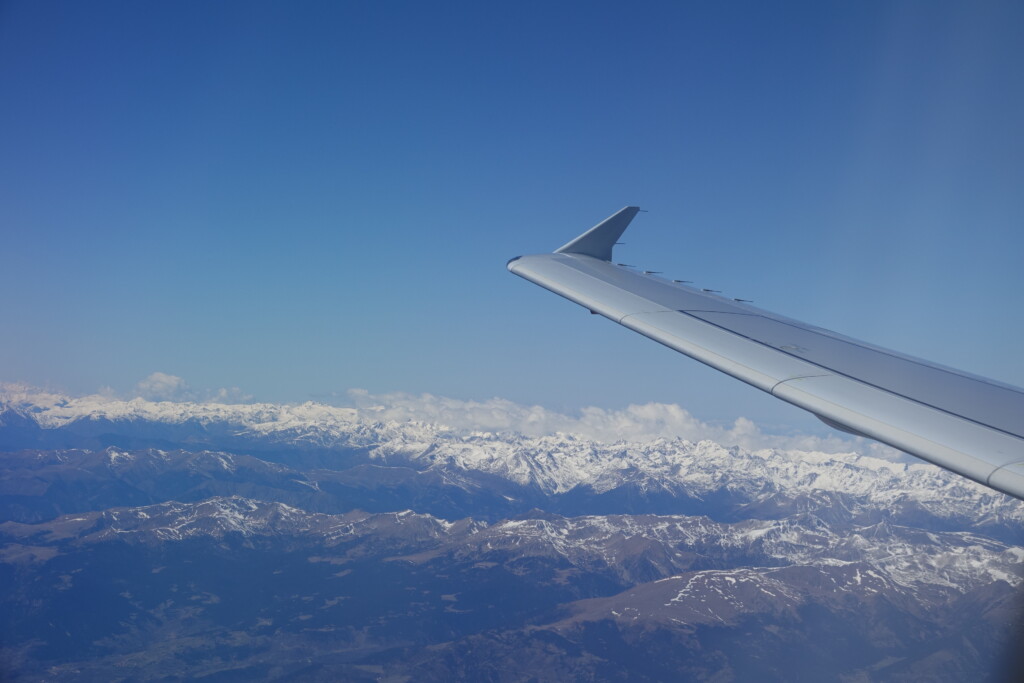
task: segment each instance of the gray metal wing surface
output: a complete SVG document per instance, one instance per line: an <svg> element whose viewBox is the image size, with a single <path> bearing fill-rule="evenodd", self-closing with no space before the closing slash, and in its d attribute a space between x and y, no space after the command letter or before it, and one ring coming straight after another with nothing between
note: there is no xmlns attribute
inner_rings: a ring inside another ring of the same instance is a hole
<svg viewBox="0 0 1024 683"><path fill-rule="evenodd" d="M508 262L508 270L598 314L810 412L837 429L875 439L1018 498L1024 499L1024 390L875 346L708 292L611 263L613 246L640 209L628 206L552 253L517 257Z"/></svg>

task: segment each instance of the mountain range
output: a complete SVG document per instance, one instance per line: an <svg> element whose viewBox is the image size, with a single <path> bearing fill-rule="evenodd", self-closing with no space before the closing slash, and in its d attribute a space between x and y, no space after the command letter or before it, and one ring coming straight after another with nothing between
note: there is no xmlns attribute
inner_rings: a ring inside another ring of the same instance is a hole
<svg viewBox="0 0 1024 683"><path fill-rule="evenodd" d="M606 443L567 433L538 436L472 430L416 420L385 421L371 411L322 405L233 405L65 396L9 385L0 394L0 658L4 673L14 680L559 680L659 681L666 680L998 680L1007 672L1006 650L1017 634L1020 586L1024 580L1024 504L924 463L910 464L850 453L755 450L677 439Z"/></svg>

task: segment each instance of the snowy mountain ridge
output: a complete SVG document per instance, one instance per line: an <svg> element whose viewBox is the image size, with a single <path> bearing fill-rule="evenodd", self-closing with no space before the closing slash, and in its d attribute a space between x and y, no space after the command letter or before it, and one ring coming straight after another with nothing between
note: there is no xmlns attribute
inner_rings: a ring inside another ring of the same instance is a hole
<svg viewBox="0 0 1024 683"><path fill-rule="evenodd" d="M479 472L552 495L584 490L596 496L628 485L647 495L684 495L697 499L723 494L756 502L775 498L808 499L821 505L838 496L881 509L912 505L944 517L969 517L984 522L1024 524L1024 503L926 463L899 463L862 454L771 449L749 450L703 441L664 438L643 442L601 442L566 433L530 438L521 434L472 431L418 421L379 421L372 409L339 408L310 402L298 405L152 402L142 399L123 401L96 396L73 398L6 385L0 393L0 425L6 410L34 422L42 431L63 431L105 420L105 430L144 428L148 425L178 425L191 440L201 440L217 430L246 442L339 451L358 449L368 462L444 473ZM110 458L135 456L113 450ZM207 445L214 451L219 445L215 440Z"/></svg>
<svg viewBox="0 0 1024 683"><path fill-rule="evenodd" d="M941 589L963 593L999 580L1016 587L1024 583L1024 548L965 532L926 533L907 527L883 524L840 532L812 516L782 520L750 520L729 524L698 516L620 515L505 520L492 525L468 519L453 522L408 510L374 514L358 511L335 515L307 512L285 504L236 497L216 497L195 503L169 503L68 515L38 526L8 522L0 524L0 537L38 545L91 544L115 540L153 544L199 538L222 539L231 534L247 539L273 538L285 543L315 543L323 553L344 552L345 544L370 538L379 545L398 539L403 553L420 550L404 559L419 564L443 555L473 563L512 556L555 557L583 570L605 569L629 583L659 580L694 571L722 574L791 566L850 569L841 573L849 583L858 583L861 572L913 592Z"/></svg>

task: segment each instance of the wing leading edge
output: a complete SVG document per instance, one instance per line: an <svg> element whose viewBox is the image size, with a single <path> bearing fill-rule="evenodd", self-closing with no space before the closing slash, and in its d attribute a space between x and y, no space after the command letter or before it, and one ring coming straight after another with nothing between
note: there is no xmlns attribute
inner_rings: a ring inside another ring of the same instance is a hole
<svg viewBox="0 0 1024 683"><path fill-rule="evenodd" d="M509 271L643 335L810 412L834 428L875 439L1018 498L1024 499L1024 390L884 349L701 290L611 263L613 246L639 210L635 207L626 207L553 253L518 257L508 262Z"/></svg>

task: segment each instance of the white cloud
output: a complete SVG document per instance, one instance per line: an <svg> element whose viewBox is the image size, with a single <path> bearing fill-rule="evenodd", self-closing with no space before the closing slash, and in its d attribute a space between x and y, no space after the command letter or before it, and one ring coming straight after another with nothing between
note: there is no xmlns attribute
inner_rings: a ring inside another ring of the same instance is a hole
<svg viewBox="0 0 1024 683"><path fill-rule="evenodd" d="M168 401L177 402L190 401L206 403L240 404L250 401L252 397L237 387L224 388L200 391L193 390L183 378L161 372L154 372L137 384L135 390L137 396L152 401Z"/></svg>
<svg viewBox="0 0 1024 683"><path fill-rule="evenodd" d="M204 402L216 403L235 404L249 403L253 399L252 395L246 393L237 387L231 387L227 388L220 388L211 392L207 392L208 396L204 400Z"/></svg>
<svg viewBox="0 0 1024 683"><path fill-rule="evenodd" d="M485 431L513 431L534 437L558 433L568 433L603 442L626 441L647 441L659 438L680 438L691 441L709 440L725 446L739 446L748 450L771 448L838 453L854 452L890 459L907 457L895 450L868 440L835 435L823 436L808 434L768 434L748 418L739 417L730 425L716 425L701 421L680 406L672 404L650 403L612 410L595 407L582 408L578 416L565 415L539 406L526 406L498 398L481 401L464 401L426 394L417 396L403 393L372 395L363 389L348 391L349 398L364 418L400 421L415 420L446 425L457 429Z"/></svg>
<svg viewBox="0 0 1024 683"><path fill-rule="evenodd" d="M182 401L191 400L193 394L183 378L161 372L154 372L137 384L136 389L137 396L153 401Z"/></svg>

